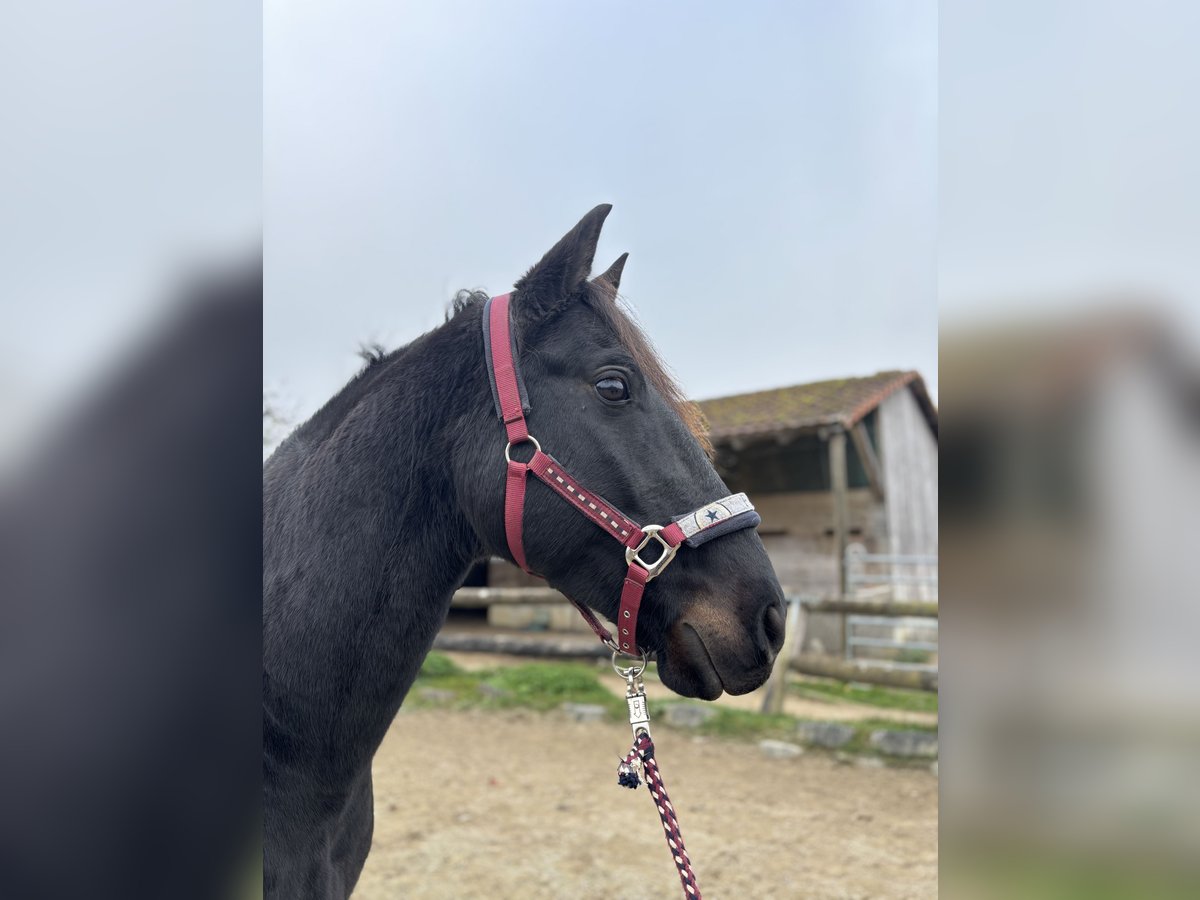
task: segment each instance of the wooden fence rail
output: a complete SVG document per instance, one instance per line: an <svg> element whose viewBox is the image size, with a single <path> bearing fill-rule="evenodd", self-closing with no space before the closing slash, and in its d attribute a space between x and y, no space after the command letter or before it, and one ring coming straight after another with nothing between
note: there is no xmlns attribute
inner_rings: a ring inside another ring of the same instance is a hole
<svg viewBox="0 0 1200 900"><path fill-rule="evenodd" d="M846 598L828 598L801 601L805 611L811 613L837 613L874 616L938 618L938 602L926 601L888 601L884 602Z"/></svg>
<svg viewBox="0 0 1200 900"><path fill-rule="evenodd" d="M611 657L612 651L594 639L555 638L546 635L534 636L482 633L456 634L442 632L435 638L433 649L444 651L479 652L548 658L571 658L582 659Z"/></svg>
<svg viewBox="0 0 1200 900"><path fill-rule="evenodd" d="M465 587L456 591L452 599L451 607L456 609L477 608L486 608L492 605L522 605L567 603L566 598L559 592L550 587Z"/></svg>
<svg viewBox="0 0 1200 900"><path fill-rule="evenodd" d="M938 692L938 675L936 671L888 668L879 666L860 666L839 657L806 653L790 659L789 667L794 671L807 675L831 678L847 682L859 682L891 687L907 688Z"/></svg>

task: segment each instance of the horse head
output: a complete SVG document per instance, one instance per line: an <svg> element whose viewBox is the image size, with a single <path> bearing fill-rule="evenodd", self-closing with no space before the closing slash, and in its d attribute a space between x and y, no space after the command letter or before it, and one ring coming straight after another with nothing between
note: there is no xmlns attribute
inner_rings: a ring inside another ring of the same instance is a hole
<svg viewBox="0 0 1200 900"><path fill-rule="evenodd" d="M601 227L611 207L603 204L590 212L517 282L511 301L516 358L527 396L529 432L584 484L639 523L665 522L729 493L709 459L706 436L697 409L684 398L644 336L616 301L625 255L600 276L589 280ZM749 692L765 682L784 637L783 593L759 536L749 528L682 552L646 587L635 642L656 655L660 680L679 694L707 699ZM546 486L532 479L526 497L523 536L528 565L561 592L615 621L627 561L621 548ZM505 495L504 428L493 418L462 424L452 463L457 502L487 551L512 559L506 539L503 499ZM513 454L528 453L529 447L514 447Z"/></svg>

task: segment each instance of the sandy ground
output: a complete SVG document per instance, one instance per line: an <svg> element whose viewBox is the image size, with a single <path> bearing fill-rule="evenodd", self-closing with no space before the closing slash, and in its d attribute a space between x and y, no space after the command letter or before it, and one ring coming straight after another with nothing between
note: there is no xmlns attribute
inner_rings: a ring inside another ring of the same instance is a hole
<svg viewBox="0 0 1200 900"><path fill-rule="evenodd" d="M354 897L366 898L678 898L682 893L646 788L629 791L616 786L616 765L631 742L626 726L569 722L562 713L412 711L400 713L374 762L376 821L373 848ZM790 760L765 759L754 744L727 742L661 729L656 736L661 767L705 898L932 898L937 896L937 779L927 771L838 765L830 756L812 753Z"/></svg>

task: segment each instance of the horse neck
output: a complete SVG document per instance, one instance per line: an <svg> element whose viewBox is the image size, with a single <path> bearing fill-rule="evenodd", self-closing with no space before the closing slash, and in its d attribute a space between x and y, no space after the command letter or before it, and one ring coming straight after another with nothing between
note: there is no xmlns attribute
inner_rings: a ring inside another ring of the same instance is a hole
<svg viewBox="0 0 1200 900"><path fill-rule="evenodd" d="M482 345L462 322L452 321L379 364L388 367L318 446L305 449L303 428L281 465L292 477L282 479L267 471L267 539L265 546L264 666L281 708L287 708L286 729L308 732L312 751L334 758L346 777L371 760L448 611L451 595L483 548L457 507L447 461L455 430L464 419L486 422L490 395L482 360Z"/></svg>

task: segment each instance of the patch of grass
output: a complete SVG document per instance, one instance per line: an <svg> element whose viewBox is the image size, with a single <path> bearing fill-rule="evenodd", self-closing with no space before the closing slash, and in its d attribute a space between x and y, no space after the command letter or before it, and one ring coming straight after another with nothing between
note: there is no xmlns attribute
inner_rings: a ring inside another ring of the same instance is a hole
<svg viewBox="0 0 1200 900"><path fill-rule="evenodd" d="M841 750L849 754L881 756L869 743L871 733L877 730L906 731L916 731L937 734L937 726L905 723L901 724L885 719L869 719L845 723L855 727L855 735ZM929 759L913 759L909 764L922 766L928 765ZM900 760L890 760L895 764L902 764Z"/></svg>
<svg viewBox="0 0 1200 900"><path fill-rule="evenodd" d="M791 716L783 714L764 714L751 711L725 708L718 708L717 714L700 729L705 733L725 738L744 740L759 740L771 738L787 740L795 738L797 720Z"/></svg>
<svg viewBox="0 0 1200 900"><path fill-rule="evenodd" d="M868 732L876 730L913 731L936 734L939 726L932 724L899 723L888 719L866 719L855 722L848 723L856 726Z"/></svg>
<svg viewBox="0 0 1200 900"><path fill-rule="evenodd" d="M683 730L715 737L742 740L761 740L765 738L778 738L786 741L796 738L796 716L782 714L774 715L759 713L749 709L735 709L715 706L701 701L681 700L653 700L649 702L650 712L650 726L670 728L665 718L666 708L684 704L713 710L714 716L697 727Z"/></svg>
<svg viewBox="0 0 1200 900"><path fill-rule="evenodd" d="M471 672L466 672L444 656L442 661L423 667L404 704L413 708L496 709L525 708L541 711L556 709L564 702L589 703L604 706L614 718L625 710L624 702L601 686L596 667L586 664L564 663L540 663ZM454 692L453 700L425 696L427 689Z"/></svg>
<svg viewBox="0 0 1200 900"><path fill-rule="evenodd" d="M437 678L461 674L463 670L447 656L435 651L431 651L427 655L421 666L418 677Z"/></svg>
<svg viewBox="0 0 1200 900"><path fill-rule="evenodd" d="M1027 898L1033 900L1179 900L1196 897L1200 887L1195 869L1169 859L1139 858L1130 851L1103 856L1064 852L1056 856L1040 848L1024 850L966 850L959 848L944 871L943 884L954 886L957 895Z"/></svg>
<svg viewBox="0 0 1200 900"><path fill-rule="evenodd" d="M683 731L732 740L757 742L766 739L775 739L798 743L804 743L797 731L800 722L820 720L804 719L785 714L763 714L755 711L713 706L715 715L694 729L677 729ZM902 725L885 719L867 719L854 722L845 722L855 730L853 738L839 751L855 755L879 756L878 751L870 745L870 734L877 730L910 730L931 733L937 733L936 725ZM653 700L649 702L653 728L676 730L665 719L665 707L680 703L708 706L698 701L674 700ZM929 760L897 760L888 758L888 765L903 766L908 765L926 767ZM829 752L816 747L809 747L812 752Z"/></svg>
<svg viewBox="0 0 1200 900"><path fill-rule="evenodd" d="M797 719L784 713L775 715L711 705L703 702L678 699L659 699L649 701L652 728L671 728L664 718L666 707L684 704L712 709L716 714L694 729L680 729L699 734L739 740L759 740L767 738L794 739Z"/></svg>
<svg viewBox="0 0 1200 900"><path fill-rule="evenodd" d="M476 672L463 672L456 674L432 678L418 677L403 704L410 708L432 708L437 707L461 709L484 705L487 698L480 694L478 690L482 673ZM424 692L428 687L438 691L447 691L454 693L454 699L449 701L427 697Z"/></svg>
<svg viewBox="0 0 1200 900"><path fill-rule="evenodd" d="M932 692L854 683L846 683L830 680L805 679L788 683L790 693L811 699L830 699L857 703L889 709L938 713L938 695Z"/></svg>
<svg viewBox="0 0 1200 900"><path fill-rule="evenodd" d="M486 683L506 693L512 704L542 710L557 708L564 702L598 704L617 711L624 709L624 703L601 685L595 668L576 664L558 663L543 663L499 669L486 679Z"/></svg>

